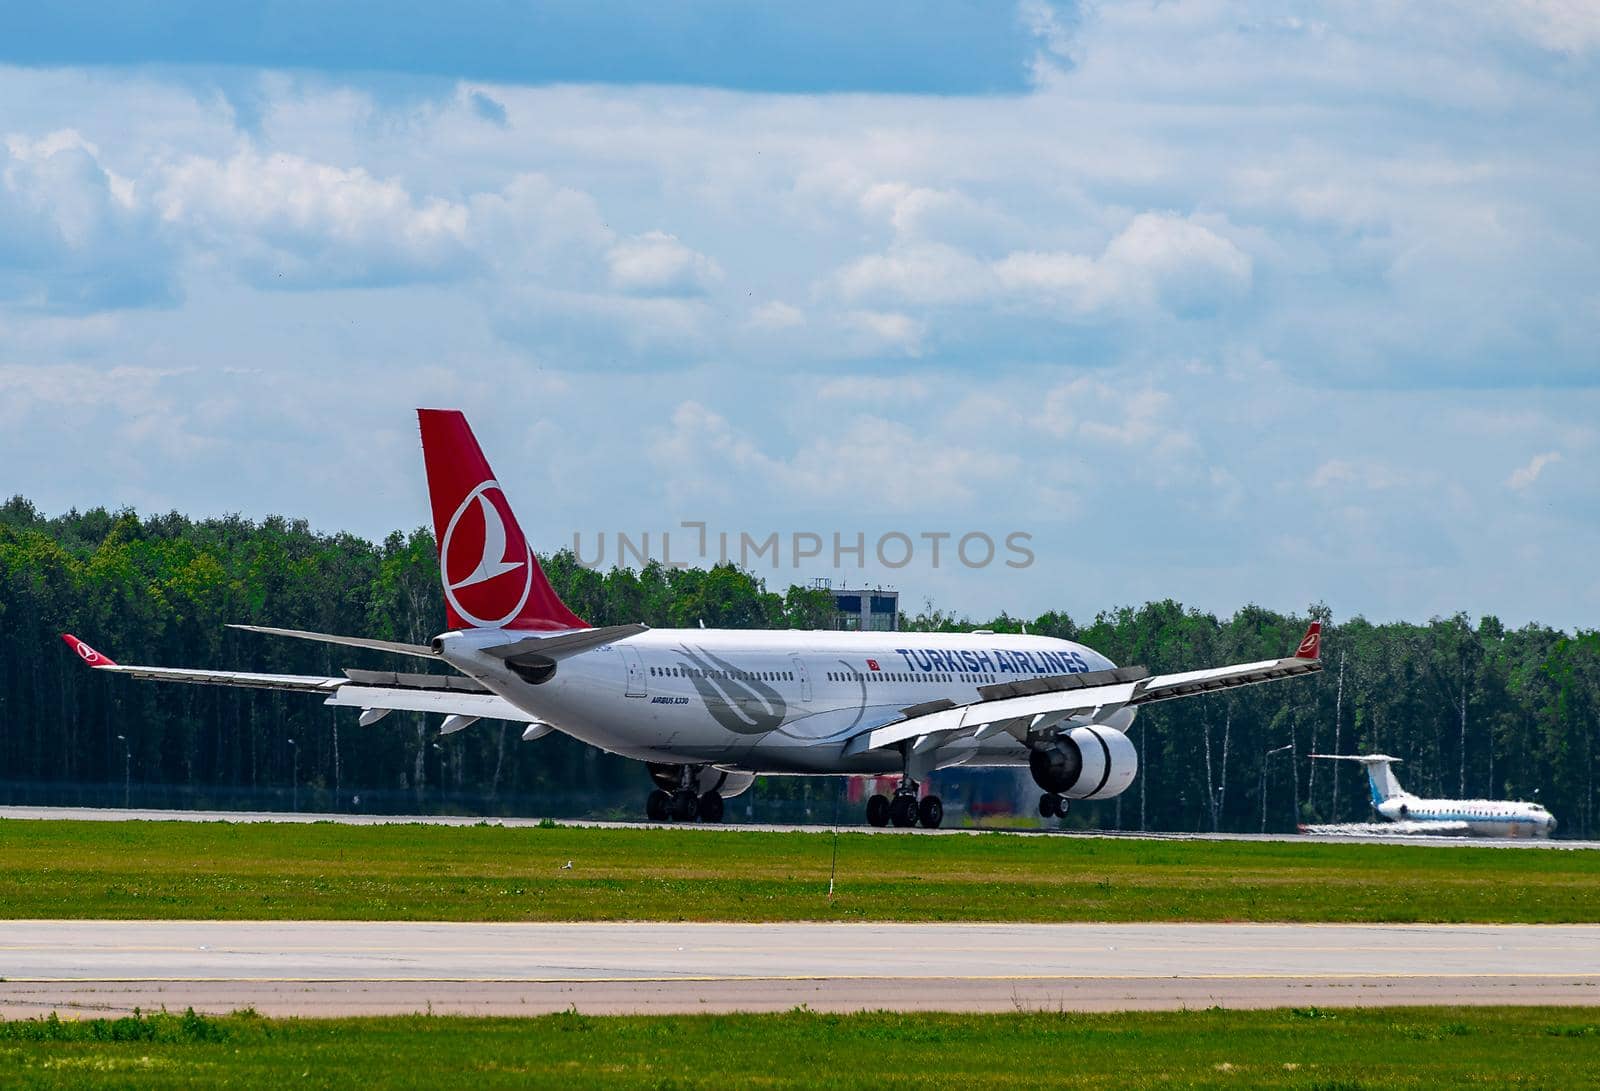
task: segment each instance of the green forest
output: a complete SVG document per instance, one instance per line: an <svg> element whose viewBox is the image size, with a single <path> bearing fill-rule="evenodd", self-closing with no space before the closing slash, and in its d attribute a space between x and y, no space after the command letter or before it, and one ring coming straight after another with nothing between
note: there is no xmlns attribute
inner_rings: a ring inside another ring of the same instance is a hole
<svg viewBox="0 0 1600 1091"><path fill-rule="evenodd" d="M442 741L429 718L399 712L368 728L304 695L137 682L87 671L58 637L69 630L116 659L147 664L334 675L343 667L395 668L380 655L231 631L233 621L424 643L445 626L432 533L393 533L380 543L314 532L303 520L148 516L97 509L48 518L20 496L0 507L0 802L203 806L559 814L636 814L648 785L642 767L558 735L522 744L518 727L486 721ZM901 622L911 629L1026 631L1083 641L1116 661L1161 672L1289 655L1311 616L1324 620L1324 673L1313 678L1156 705L1142 711L1131 734L1143 757L1140 779L1117 803L1074 809L1074 823L1151 829L1284 830L1297 821L1358 821L1370 818L1365 780L1354 767L1307 760L1309 752L1381 750L1403 758L1401 781L1417 794L1538 799L1557 815L1561 836L1591 837L1597 817L1595 767L1600 731L1600 632L1563 633L1534 623L1510 630L1493 617L1381 623L1334 618L1319 604L1291 616L1248 605L1223 619L1170 601L1107 608L1087 620L1050 610L1032 618L955 618L929 605ZM593 571L564 551L541 558L552 584L575 611L595 625L639 621L655 626L814 628L826 623L832 608L827 593L794 585L780 592L735 567ZM771 807L838 796L836 784L766 777L752 795Z"/></svg>

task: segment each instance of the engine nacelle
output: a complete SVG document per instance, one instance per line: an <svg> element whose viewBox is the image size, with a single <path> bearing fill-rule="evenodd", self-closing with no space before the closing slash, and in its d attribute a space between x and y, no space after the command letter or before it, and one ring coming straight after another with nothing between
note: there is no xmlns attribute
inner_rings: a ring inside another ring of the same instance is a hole
<svg viewBox="0 0 1600 1091"><path fill-rule="evenodd" d="M710 766L703 766L692 780L691 785L697 793L716 791L726 799L736 797L751 787L757 777L752 773L729 771ZM657 786L668 792L679 791L683 766L664 763L646 763L650 776Z"/></svg>
<svg viewBox="0 0 1600 1091"><path fill-rule="evenodd" d="M1130 786L1138 771L1137 753L1131 741L1123 732L1105 725L1077 726L1046 745L1034 749L1030 755L1030 770L1037 784L1045 791L1059 794L1071 799L1109 799L1118 796Z"/></svg>

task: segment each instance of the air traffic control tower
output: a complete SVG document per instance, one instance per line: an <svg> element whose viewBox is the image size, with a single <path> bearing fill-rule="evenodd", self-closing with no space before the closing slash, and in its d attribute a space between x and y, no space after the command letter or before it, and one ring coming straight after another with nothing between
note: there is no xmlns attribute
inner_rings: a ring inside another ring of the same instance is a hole
<svg viewBox="0 0 1600 1091"><path fill-rule="evenodd" d="M829 579L821 578L814 581L814 586L829 593L833 598L834 612L831 622L831 628L850 631L896 631L898 627L898 591L880 588L835 588Z"/></svg>

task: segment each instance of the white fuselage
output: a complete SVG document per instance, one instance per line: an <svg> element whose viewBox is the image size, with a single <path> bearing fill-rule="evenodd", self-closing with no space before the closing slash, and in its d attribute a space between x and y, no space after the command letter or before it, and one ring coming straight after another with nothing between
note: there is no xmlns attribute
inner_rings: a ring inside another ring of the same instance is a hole
<svg viewBox="0 0 1600 1091"><path fill-rule="evenodd" d="M1007 634L656 629L562 660L549 680L532 684L480 647L506 643L503 631L469 630L447 634L439 643L444 659L532 716L599 748L649 762L704 764L763 773L901 773L903 758L882 750L844 755L845 742L860 732L905 718L907 708L944 700L963 705L977 699L982 686L1034 678L1111 669L1115 665L1094 650L1068 640ZM1027 764L1028 750L1014 735L1001 730L978 739L966 737L940 748L925 761L926 767ZM1086 716L1068 723L1102 722L1126 731L1135 710L1119 709L1096 720Z"/></svg>
<svg viewBox="0 0 1600 1091"><path fill-rule="evenodd" d="M1554 817L1540 805L1512 801L1425 799L1409 795L1397 795L1373 804L1379 814L1392 821L1429 822L1456 824L1465 823L1471 835L1489 837L1550 837L1556 825Z"/></svg>

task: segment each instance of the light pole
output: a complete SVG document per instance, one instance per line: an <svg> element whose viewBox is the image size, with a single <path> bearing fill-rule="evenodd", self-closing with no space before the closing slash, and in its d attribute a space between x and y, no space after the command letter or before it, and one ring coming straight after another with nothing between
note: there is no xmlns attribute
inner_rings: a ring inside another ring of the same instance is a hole
<svg viewBox="0 0 1600 1091"><path fill-rule="evenodd" d="M295 739L289 737L286 742L291 750L292 758L292 810L298 813L298 749Z"/></svg>
<svg viewBox="0 0 1600 1091"><path fill-rule="evenodd" d="M441 813L444 809L445 801L447 762L447 751L439 742L431 743L433 749L439 752L439 764L440 801Z"/></svg>
<svg viewBox="0 0 1600 1091"><path fill-rule="evenodd" d="M120 733L116 738L123 743L125 754L124 809L128 809L130 805L131 781L131 748L126 736Z"/></svg>
<svg viewBox="0 0 1600 1091"><path fill-rule="evenodd" d="M1266 833L1267 809L1267 772L1271 757L1275 755L1292 749L1292 742L1268 751L1264 755L1261 772L1261 790L1262 804L1261 833Z"/></svg>

